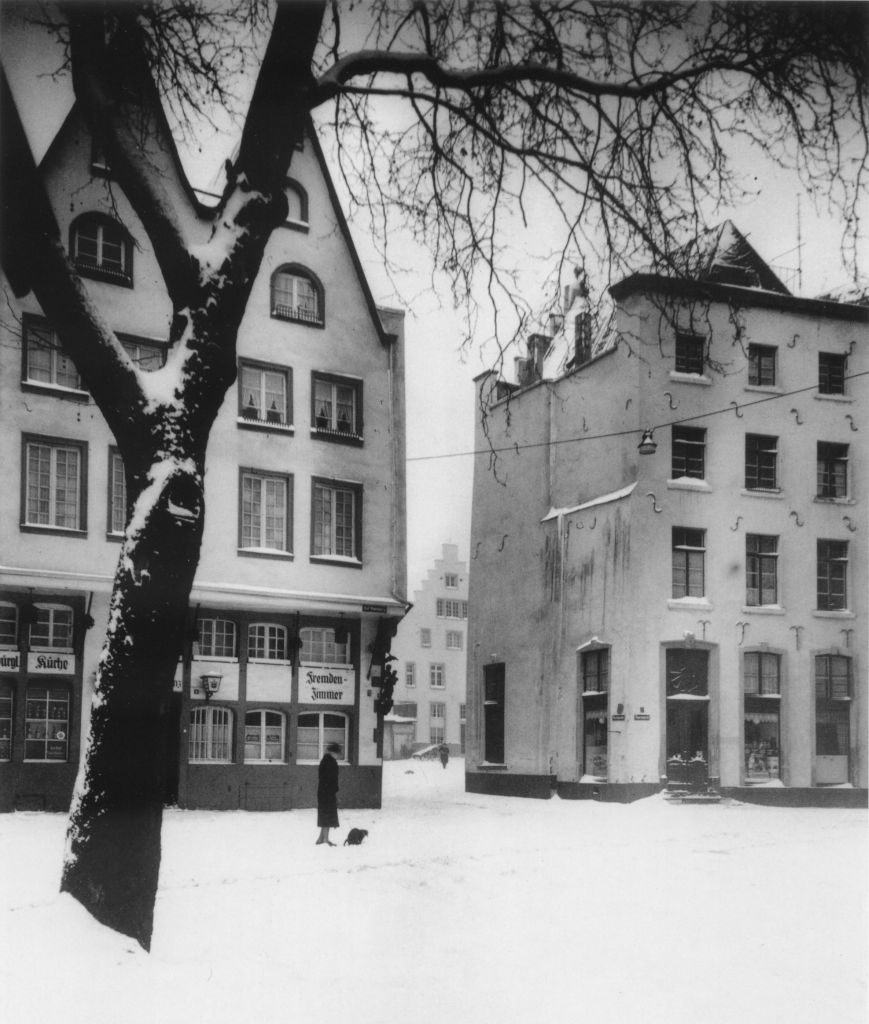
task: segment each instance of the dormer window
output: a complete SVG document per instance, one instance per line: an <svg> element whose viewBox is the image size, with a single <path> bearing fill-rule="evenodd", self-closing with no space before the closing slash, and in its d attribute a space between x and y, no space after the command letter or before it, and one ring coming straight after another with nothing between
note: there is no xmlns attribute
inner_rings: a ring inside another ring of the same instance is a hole
<svg viewBox="0 0 869 1024"><path fill-rule="evenodd" d="M301 267L287 266L276 271L272 278L271 291L271 315L276 318L318 326L322 326L324 321L324 295L322 287L313 274Z"/></svg>
<svg viewBox="0 0 869 1024"><path fill-rule="evenodd" d="M298 183L288 178L285 191L288 203L286 226L301 231L307 231L309 223L308 200L306 190Z"/></svg>
<svg viewBox="0 0 869 1024"><path fill-rule="evenodd" d="M129 236L122 226L107 216L96 214L85 214L78 218L71 227L71 253L76 269L87 276L132 287L132 244Z"/></svg>

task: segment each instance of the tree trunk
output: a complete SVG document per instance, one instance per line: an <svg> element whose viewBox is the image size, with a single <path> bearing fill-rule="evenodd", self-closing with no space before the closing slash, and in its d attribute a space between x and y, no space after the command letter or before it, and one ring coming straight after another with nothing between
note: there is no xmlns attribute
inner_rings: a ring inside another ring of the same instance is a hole
<svg viewBox="0 0 869 1024"><path fill-rule="evenodd" d="M190 458L178 463L152 493L146 488L132 506L133 512L116 572L107 635L100 659L91 713L90 733L71 808L61 889L74 895L98 921L134 938L147 950L150 946L161 853L160 839L166 768L166 728L176 667L182 652L189 597L199 556L203 526L202 475Z"/></svg>

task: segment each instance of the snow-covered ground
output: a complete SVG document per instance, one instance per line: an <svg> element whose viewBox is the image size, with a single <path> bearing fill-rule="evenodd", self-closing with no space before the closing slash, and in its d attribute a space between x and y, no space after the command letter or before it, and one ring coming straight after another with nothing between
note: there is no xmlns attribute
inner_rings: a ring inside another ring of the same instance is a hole
<svg viewBox="0 0 869 1024"><path fill-rule="evenodd" d="M0 1002L3 1019L38 1024L246 1024L269 1022L524 1024L560 1020L621 1024L721 1024L761 1021L786 1024L864 1024L866 1017L867 911L867 817L864 811L764 808L727 802L712 806L671 806L658 796L628 806L476 796L463 792L463 763L455 758L444 771L437 761L387 763L382 811L343 811L339 841L353 825L371 830L362 847L315 846L315 812L265 813L167 812L164 821L164 855L152 953L93 922L71 898L56 896L65 816L27 813L0 815Z"/></svg>

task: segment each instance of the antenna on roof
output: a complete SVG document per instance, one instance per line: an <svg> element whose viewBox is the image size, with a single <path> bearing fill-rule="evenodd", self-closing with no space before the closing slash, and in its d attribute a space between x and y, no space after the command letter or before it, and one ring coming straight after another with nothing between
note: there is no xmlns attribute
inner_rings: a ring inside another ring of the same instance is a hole
<svg viewBox="0 0 869 1024"><path fill-rule="evenodd" d="M801 198L799 194L797 196L797 243L798 265L797 270L798 290L798 294L802 295L803 290L802 275L802 250L801 227Z"/></svg>

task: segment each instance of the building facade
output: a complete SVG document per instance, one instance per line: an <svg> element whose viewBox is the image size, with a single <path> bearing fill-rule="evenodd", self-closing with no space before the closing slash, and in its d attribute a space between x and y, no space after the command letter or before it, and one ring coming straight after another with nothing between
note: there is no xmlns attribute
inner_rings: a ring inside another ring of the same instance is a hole
<svg viewBox="0 0 869 1024"><path fill-rule="evenodd" d="M607 326L592 339L583 289L573 290L563 331L531 338L515 384L481 375L475 400L488 399L486 433L480 425L475 448L498 453L477 458L473 490L471 606L469 656L467 788L472 791L628 799L656 790L667 779L705 778L718 788L758 800L865 803L867 782L867 452L858 432L866 421L867 307L792 296L730 223L699 241L683 278L636 274L612 287L613 312Z"/></svg>
<svg viewBox="0 0 869 1024"><path fill-rule="evenodd" d="M400 624L392 644L397 680L394 690L394 708L385 723L384 757L390 758L405 757L421 748L446 743L454 754L465 754L465 720L468 614L468 565L458 557L458 545L442 544L442 557L436 560L419 590L414 591L412 607Z"/></svg>
<svg viewBox="0 0 869 1024"><path fill-rule="evenodd" d="M339 741L344 750L340 790L344 806L379 806L381 790L378 721L366 683L373 659L382 657L406 605L403 313L375 308L316 139L312 131L292 161L288 222L272 234L238 337L238 376L213 427L207 462L205 536L189 609L189 640L176 674L167 758L172 769L165 799L185 807L271 809L316 806L316 767L327 742ZM31 294L2 319L0 424L7 485L0 496L0 808L67 809L77 771L125 516L124 470L105 422ZM47 153L41 168L58 223L87 287L132 358L145 370L157 372L164 361L171 308L146 233L94 147L75 108Z"/></svg>

